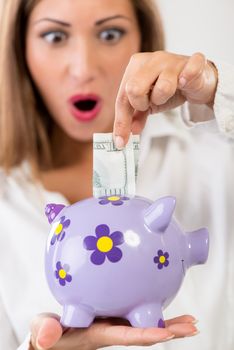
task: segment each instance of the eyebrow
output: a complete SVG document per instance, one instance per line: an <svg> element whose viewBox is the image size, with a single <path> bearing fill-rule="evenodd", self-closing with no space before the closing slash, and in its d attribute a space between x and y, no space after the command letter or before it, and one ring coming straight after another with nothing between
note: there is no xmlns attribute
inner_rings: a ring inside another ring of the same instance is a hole
<svg viewBox="0 0 234 350"><path fill-rule="evenodd" d="M51 18L43 18L35 22L36 25L38 22L44 21L48 21L58 24L68 27L69 27L72 25L68 23L63 21Z"/></svg>
<svg viewBox="0 0 234 350"><path fill-rule="evenodd" d="M108 21L121 18L126 20L131 21L131 19L123 15L116 15L108 17L99 20L95 22L95 26L97 26L101 25L107 21ZM43 21L49 21L58 24L68 27L71 27L71 25L70 23L55 19L51 18L43 18L38 20L34 23L36 24Z"/></svg>
<svg viewBox="0 0 234 350"><path fill-rule="evenodd" d="M121 18L125 19L129 21L130 21L132 20L128 17L123 15L115 15L113 16L107 17L99 20L95 22L95 25L98 26L106 22L107 21L109 21L115 19Z"/></svg>

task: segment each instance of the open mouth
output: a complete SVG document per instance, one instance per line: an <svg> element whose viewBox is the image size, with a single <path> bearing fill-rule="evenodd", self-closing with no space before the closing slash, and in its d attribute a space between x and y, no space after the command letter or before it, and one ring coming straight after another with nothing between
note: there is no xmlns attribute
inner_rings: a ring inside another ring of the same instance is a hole
<svg viewBox="0 0 234 350"><path fill-rule="evenodd" d="M74 103L74 106L79 110L83 112L87 112L91 111L95 108L97 104L97 100L89 99L85 99L87 100L81 100Z"/></svg>
<svg viewBox="0 0 234 350"><path fill-rule="evenodd" d="M98 95L92 94L88 94L84 95L76 95L70 98L69 101L71 112L71 113L77 120L84 121L88 121L93 119L96 118L100 111L102 105L101 100Z"/></svg>

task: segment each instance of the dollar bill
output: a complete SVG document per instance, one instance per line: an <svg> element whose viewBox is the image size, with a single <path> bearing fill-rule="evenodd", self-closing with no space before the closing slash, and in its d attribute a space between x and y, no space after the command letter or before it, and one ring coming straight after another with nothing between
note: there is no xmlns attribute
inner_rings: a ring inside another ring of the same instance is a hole
<svg viewBox="0 0 234 350"><path fill-rule="evenodd" d="M137 174L138 170L139 150L140 139L139 135L130 135L128 143L123 150L118 150L115 146L112 133L97 133L93 135L93 196L95 197L117 195L135 195Z"/></svg>

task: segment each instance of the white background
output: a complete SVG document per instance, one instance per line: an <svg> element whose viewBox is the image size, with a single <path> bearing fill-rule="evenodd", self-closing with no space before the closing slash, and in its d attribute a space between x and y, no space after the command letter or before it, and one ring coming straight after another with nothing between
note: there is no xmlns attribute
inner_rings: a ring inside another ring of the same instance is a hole
<svg viewBox="0 0 234 350"><path fill-rule="evenodd" d="M177 53L190 55L195 52L202 52L208 57L206 58L223 60L234 65L234 0L156 0L161 10L166 36L166 47L168 51Z"/></svg>

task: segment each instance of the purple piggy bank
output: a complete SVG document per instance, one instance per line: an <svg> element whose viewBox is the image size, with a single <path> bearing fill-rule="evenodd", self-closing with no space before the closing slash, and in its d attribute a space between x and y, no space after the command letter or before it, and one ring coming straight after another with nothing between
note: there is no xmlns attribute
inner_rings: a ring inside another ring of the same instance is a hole
<svg viewBox="0 0 234 350"><path fill-rule="evenodd" d="M127 319L135 327L164 327L162 311L171 301L179 290L186 271L190 266L203 263L207 260L209 247L208 231L204 228L188 233L184 233L173 216L175 205L175 198L170 196L161 198L154 202L142 197L111 196L96 198L89 198L66 207L58 204L47 204L45 211L51 227L47 243L45 262L46 277L52 293L56 299L63 307L61 322L64 326L73 327L88 327L96 317L121 317Z"/></svg>

